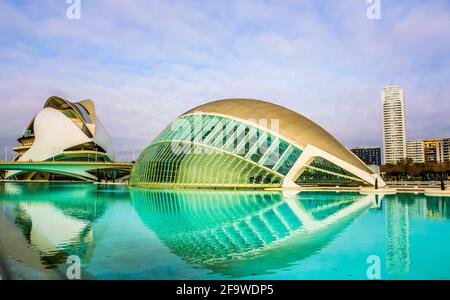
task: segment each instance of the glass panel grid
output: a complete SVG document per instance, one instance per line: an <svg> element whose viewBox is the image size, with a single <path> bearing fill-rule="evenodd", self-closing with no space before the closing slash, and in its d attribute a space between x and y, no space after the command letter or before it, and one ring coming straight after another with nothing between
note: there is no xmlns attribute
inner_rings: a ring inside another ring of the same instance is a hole
<svg viewBox="0 0 450 300"><path fill-rule="evenodd" d="M140 157L134 169L130 182L179 183L214 185L218 183L227 184L281 184L282 177L249 162L258 163L284 175L286 174L301 154L301 150L278 138L260 129L238 121L211 115L190 115L182 117L188 125L180 125L172 130L171 125L163 131L157 139L158 143L150 145ZM225 151L233 151L249 161L244 160L222 152L212 151L210 147L215 147ZM189 145L172 144L176 141L196 142L196 145ZM186 146L190 151L186 153ZM191 150L201 150L195 152Z"/></svg>

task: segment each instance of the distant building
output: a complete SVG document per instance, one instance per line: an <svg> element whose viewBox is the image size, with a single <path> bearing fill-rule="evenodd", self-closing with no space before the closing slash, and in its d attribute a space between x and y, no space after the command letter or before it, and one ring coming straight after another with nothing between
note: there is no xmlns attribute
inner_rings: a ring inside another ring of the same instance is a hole
<svg viewBox="0 0 450 300"><path fill-rule="evenodd" d="M384 157L384 164L395 163L407 157L406 134L405 107L404 94L402 89L397 85L392 85L384 88L381 93L382 111L383 133Z"/></svg>
<svg viewBox="0 0 450 300"><path fill-rule="evenodd" d="M424 140L424 146L425 162L429 162L440 163L444 162L444 139L426 139L428 140Z"/></svg>
<svg viewBox="0 0 450 300"><path fill-rule="evenodd" d="M414 163L424 163L425 161L424 141L422 140L410 140L408 141L407 142L407 157L413 160Z"/></svg>
<svg viewBox="0 0 450 300"><path fill-rule="evenodd" d="M446 162L450 161L450 138L444 138L443 141L443 158L445 162Z"/></svg>
<svg viewBox="0 0 450 300"><path fill-rule="evenodd" d="M380 148L372 147L358 147L350 150L357 156L365 163L368 165L377 165L377 166L381 165L381 150Z"/></svg>

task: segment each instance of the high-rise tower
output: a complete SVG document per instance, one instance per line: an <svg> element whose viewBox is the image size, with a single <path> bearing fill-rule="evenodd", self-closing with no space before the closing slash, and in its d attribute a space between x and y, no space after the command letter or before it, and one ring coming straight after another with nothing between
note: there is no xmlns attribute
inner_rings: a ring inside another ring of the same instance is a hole
<svg viewBox="0 0 450 300"><path fill-rule="evenodd" d="M384 164L392 163L394 164L400 160L407 158L406 128L405 113L405 103L403 90L397 85L393 85L389 86L386 86L381 93L382 111L383 133L384 155Z"/></svg>

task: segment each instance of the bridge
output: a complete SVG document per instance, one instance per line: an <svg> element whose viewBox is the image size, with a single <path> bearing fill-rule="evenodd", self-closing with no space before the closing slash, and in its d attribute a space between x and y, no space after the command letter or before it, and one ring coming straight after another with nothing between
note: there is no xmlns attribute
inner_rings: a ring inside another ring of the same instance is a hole
<svg viewBox="0 0 450 300"><path fill-rule="evenodd" d="M116 171L122 173L129 174L133 166L131 163L116 163L94 162L62 162L44 161L42 162L0 162L0 171L15 171L34 172L38 172L62 175L85 181L97 181L99 178L91 173L97 173L101 170L112 171ZM18 174L12 174L10 175L5 175L5 179L9 179Z"/></svg>

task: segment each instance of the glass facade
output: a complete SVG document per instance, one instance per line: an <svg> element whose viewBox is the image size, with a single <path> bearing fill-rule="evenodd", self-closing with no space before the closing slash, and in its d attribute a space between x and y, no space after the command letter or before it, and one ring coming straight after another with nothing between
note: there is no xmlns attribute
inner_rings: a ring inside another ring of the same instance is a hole
<svg viewBox="0 0 450 300"><path fill-rule="evenodd" d="M305 169L296 181L299 185L307 183L311 184L332 185L361 185L365 183L361 179L357 178L351 173L336 165L322 158L318 157L308 166Z"/></svg>
<svg viewBox="0 0 450 300"><path fill-rule="evenodd" d="M162 187L254 187L280 187L285 177L302 154L302 150L288 141L265 130L240 121L225 117L211 114L189 114L179 118L169 125L140 156L135 165L130 180L130 184L135 186ZM298 185L307 184L319 184L360 185L364 182L342 168L324 159L318 157L308 166L304 168L304 172L295 181Z"/></svg>
<svg viewBox="0 0 450 300"><path fill-rule="evenodd" d="M266 186L280 186L284 177L289 171L302 152L299 148L290 144L286 141L264 130L236 120L220 116L200 114L182 116L168 126L141 155L136 164L129 182L133 185L207 186L251 187L255 185Z"/></svg>

